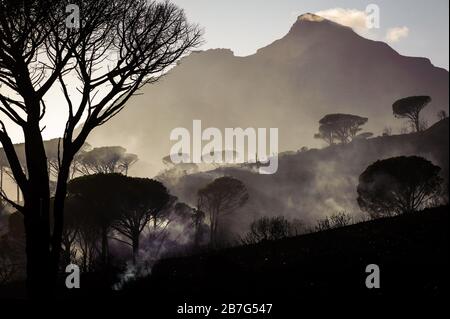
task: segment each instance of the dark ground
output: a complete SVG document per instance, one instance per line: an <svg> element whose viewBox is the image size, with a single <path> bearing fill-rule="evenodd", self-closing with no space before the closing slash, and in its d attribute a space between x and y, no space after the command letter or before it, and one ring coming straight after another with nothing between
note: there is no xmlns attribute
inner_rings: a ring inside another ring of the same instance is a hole
<svg viewBox="0 0 450 319"><path fill-rule="evenodd" d="M419 300L422 305L428 300L439 301L448 293L449 249L448 231L449 223L448 206L417 213L367 222L332 230L300 236L288 239L243 247L232 248L204 255L163 260L155 266L151 277L131 284L123 292L124 296L131 298L146 295L150 290L155 292L173 307L184 302L220 304L228 302L239 303L272 303L281 312L307 307L310 301L315 303L319 300L323 307L338 302L343 308L360 301L375 305L383 302L399 304L400 300L409 300L409 309L415 306L413 300ZM365 283L367 275L364 270L368 264L377 264L380 268L380 289L367 289Z"/></svg>
<svg viewBox="0 0 450 319"><path fill-rule="evenodd" d="M330 302L339 301L343 307L358 300L373 301L377 304L381 301L394 302L401 299L418 300L439 300L448 293L449 243L448 237L449 215L447 206L412 214L366 222L337 229L299 236L287 239L248 246L231 248L196 256L166 259L159 262L153 269L151 276L128 284L120 293L111 291L101 285L102 279L96 275L85 275L81 280L82 287L76 291L61 291L60 299L95 301L101 300L138 302L144 301L152 310L176 314L176 305L191 304L210 304L219 306L223 303L273 303L273 313L294 311L305 306L311 301L322 301L325 308ZM380 268L381 289L367 289L365 285L366 274L365 269L368 264L377 264Z"/></svg>

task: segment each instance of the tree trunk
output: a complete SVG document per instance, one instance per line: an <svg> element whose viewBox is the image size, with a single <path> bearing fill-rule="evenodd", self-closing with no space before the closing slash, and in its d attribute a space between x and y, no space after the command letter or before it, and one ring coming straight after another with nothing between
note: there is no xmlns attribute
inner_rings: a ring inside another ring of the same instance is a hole
<svg viewBox="0 0 450 319"><path fill-rule="evenodd" d="M44 146L38 121L29 121L32 123L24 130L26 159L28 176L28 183L26 188L22 190L24 202L24 220L26 235L27 277L27 287L31 298L45 298L52 290L54 286L51 265L50 242L50 221L49 217L50 199L49 180L46 155ZM29 115L30 119L34 115Z"/></svg>
<svg viewBox="0 0 450 319"><path fill-rule="evenodd" d="M213 247L214 247L214 222L212 219L210 222L210 246Z"/></svg>
<svg viewBox="0 0 450 319"><path fill-rule="evenodd" d="M27 214L24 219L26 235L27 279L27 286L29 297L36 299L43 298L50 293L52 289L52 285L50 273L50 256L48 235L45 231L45 221L37 216L37 214L30 210L24 210Z"/></svg>
<svg viewBox="0 0 450 319"><path fill-rule="evenodd" d="M217 233L218 219L219 217L217 209L216 211L213 215L213 217L211 221L210 230L210 243L213 249L217 247Z"/></svg>
<svg viewBox="0 0 450 319"><path fill-rule="evenodd" d="M88 249L89 251L88 245L85 243L84 242L81 246L82 254L82 266L83 272L88 272L88 253L89 255Z"/></svg>
<svg viewBox="0 0 450 319"><path fill-rule="evenodd" d="M200 221L196 221L195 224L195 228L194 241L193 245L195 250L197 250L199 248L201 237L201 232L200 225L201 227Z"/></svg>
<svg viewBox="0 0 450 319"><path fill-rule="evenodd" d="M54 285L53 277L51 271L50 237L49 228L49 198L40 197L38 192L31 191L25 198L24 221L26 236L27 278L27 288L30 297L34 299L44 298L51 293ZM31 190L39 189L39 186L34 186L37 184L30 184Z"/></svg>
<svg viewBox="0 0 450 319"><path fill-rule="evenodd" d="M65 199L67 191L67 181L69 176L72 157L73 156L67 155L69 150L65 150L65 154L67 157L63 159L58 174L57 186L54 198L53 211L53 218L54 222L53 226L52 243L52 266L52 272L56 278L57 272L58 274L60 256L61 252L62 240L64 224L64 207Z"/></svg>
<svg viewBox="0 0 450 319"><path fill-rule="evenodd" d="M67 232L65 236L63 236L62 242L64 245L64 249L62 249L62 261L63 261L65 266L69 265L71 262L72 252L73 240L70 239L71 234Z"/></svg>
<svg viewBox="0 0 450 319"><path fill-rule="evenodd" d="M108 262L108 237L107 239L108 231L108 227L102 227L101 246L101 256L102 266L105 267L107 266Z"/></svg>
<svg viewBox="0 0 450 319"><path fill-rule="evenodd" d="M139 234L134 234L133 237L132 242L132 246L133 252L132 250L133 258L133 264L136 265L137 259L139 252L140 241L139 236L140 238Z"/></svg>

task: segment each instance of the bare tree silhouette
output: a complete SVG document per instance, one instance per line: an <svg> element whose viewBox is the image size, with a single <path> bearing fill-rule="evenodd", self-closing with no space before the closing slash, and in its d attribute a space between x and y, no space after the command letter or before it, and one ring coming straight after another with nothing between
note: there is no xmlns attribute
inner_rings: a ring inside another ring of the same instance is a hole
<svg viewBox="0 0 450 319"><path fill-rule="evenodd" d="M48 295L45 290L52 290L58 269L64 220L63 215L65 198L71 163L93 129L105 123L123 109L126 103L144 84L156 82L170 66L199 43L201 33L197 27L188 23L182 10L167 1L162 3L143 0L125 0L121 1L105 0L36 0L20 1L6 0L0 2L0 83L6 89L0 95L0 110L10 123L0 122L0 139L15 179L23 195L24 204L20 205L6 198L16 209L23 213L27 237L27 285L32 296L41 297ZM46 97L51 88L60 87L68 113L63 136L60 142L59 168L53 205L54 223L50 225L50 190L47 158L42 135L41 121L47 112ZM8 123L22 128L25 143L26 173L20 163L7 128ZM67 4L78 5L81 11L79 27L68 29L66 22L66 8ZM75 128L78 124L80 128L77 135Z"/></svg>
<svg viewBox="0 0 450 319"><path fill-rule="evenodd" d="M338 212L320 219L316 222L316 224L314 228L314 231L323 231L331 229L343 227L349 225L353 223L353 217L345 212Z"/></svg>
<svg viewBox="0 0 450 319"><path fill-rule="evenodd" d="M258 243L264 241L277 240L285 238L292 236L298 235L301 230L302 224L299 220L295 220L291 222L282 216L277 216L275 217L263 217L252 222L250 226L250 231L241 238L241 242L244 244L253 244Z"/></svg>

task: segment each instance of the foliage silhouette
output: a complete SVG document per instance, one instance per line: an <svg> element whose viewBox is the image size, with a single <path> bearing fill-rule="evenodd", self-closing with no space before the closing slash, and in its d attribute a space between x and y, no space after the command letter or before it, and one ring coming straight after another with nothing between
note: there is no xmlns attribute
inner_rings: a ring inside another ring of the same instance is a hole
<svg viewBox="0 0 450 319"><path fill-rule="evenodd" d="M336 228L344 227L349 225L353 223L353 217L350 215L344 212L338 212L340 213L335 213L330 216L326 216L325 218L318 220L315 226L314 230L318 232L319 231L323 231Z"/></svg>
<svg viewBox="0 0 450 319"><path fill-rule="evenodd" d="M360 175L357 190L358 196L357 200L361 209L369 214L373 218L396 215L404 213L414 212L427 206L437 196L441 195L441 185L443 180L439 175L441 168L433 164L429 161L423 158L415 156L406 157L402 156L378 161L372 164Z"/></svg>
<svg viewBox="0 0 450 319"><path fill-rule="evenodd" d="M84 259L83 266L89 265L88 261L95 259L88 256L93 254L99 234L101 242L101 259L104 264L108 264L108 241L111 231L115 230L129 242L116 237L112 237L132 247L133 259L134 264L138 254L141 234L152 219L154 228L165 211L166 206L173 202L174 197L170 196L167 190L162 183L151 179L130 177L120 174L104 174L100 173L76 178L68 184L69 194L67 206L68 223L74 222L78 229L80 239L78 243L83 246ZM74 231L70 224L66 231L69 235Z"/></svg>
<svg viewBox="0 0 450 319"><path fill-rule="evenodd" d="M420 113L431 101L431 97L427 96L411 96L396 101L392 106L394 115L397 118L406 118L410 121L416 132L423 131L421 130L425 129L424 124L420 119Z"/></svg>
<svg viewBox="0 0 450 319"><path fill-rule="evenodd" d="M216 247L218 243L218 229L220 222L220 217L226 215L233 213L238 208L244 205L249 197L245 185L240 181L231 177L221 177L216 179L205 187L198 191L199 202L198 205L198 209L205 212L208 217L210 228L210 243L212 247Z"/></svg>
<svg viewBox="0 0 450 319"><path fill-rule="evenodd" d="M319 133L314 136L316 138L322 139L330 145L334 144L336 140L343 144L345 144L349 142L362 130L361 126L367 123L368 119L363 117L358 116L349 114L341 114L329 114L323 117L319 122Z"/></svg>
<svg viewBox="0 0 450 319"><path fill-rule="evenodd" d="M143 178L133 178L124 176L119 183L117 191L120 198L119 207L119 214L114 222L112 227L122 235L131 241L131 245L133 254L133 262L136 263L140 245L140 238L141 234L150 221L153 220L153 225L156 225L158 220L163 213L165 208L169 203L171 198L167 190L162 183L151 179Z"/></svg>
<svg viewBox="0 0 450 319"><path fill-rule="evenodd" d="M263 217L253 222L250 226L250 231L240 240L244 244L253 244L261 242L281 239L293 236L298 235L302 226L302 224L298 221L289 222L285 217L281 216L274 217Z"/></svg>
<svg viewBox="0 0 450 319"><path fill-rule="evenodd" d="M111 173L121 173L128 174L128 170L138 159L137 155L127 153L125 148L118 146L109 146L107 147L103 147L95 148L80 155L77 159L79 164L78 171L83 175L102 173L106 174Z"/></svg>
<svg viewBox="0 0 450 319"><path fill-rule="evenodd" d="M124 176L120 174L96 174L86 176L78 177L68 183L68 194L69 198L76 197L79 207L85 215L83 219L86 223L88 228L95 228L101 239L101 261L105 266L108 262L108 237L114 222L118 217L120 212L118 206L122 200L120 196L121 186Z"/></svg>

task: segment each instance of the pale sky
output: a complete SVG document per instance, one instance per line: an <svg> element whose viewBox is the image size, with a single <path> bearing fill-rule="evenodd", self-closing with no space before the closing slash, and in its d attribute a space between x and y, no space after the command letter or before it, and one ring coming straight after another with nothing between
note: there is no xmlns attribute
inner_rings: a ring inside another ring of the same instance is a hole
<svg viewBox="0 0 450 319"><path fill-rule="evenodd" d="M298 16L308 12L320 14L355 28L358 33L369 38L388 42L395 50L404 55L426 57L430 59L434 65L449 69L449 0L381 0L377 1L349 0L336 1L326 0L171 0L175 3L184 8L189 20L199 24L204 30L204 37L205 43L201 49L216 48L228 48L234 51L235 55L242 56L251 55L261 48L286 35ZM66 108L61 106L60 89L56 88L46 96L48 111L42 123L44 138L48 139L61 136L66 117ZM361 17L365 18L365 11L368 4L376 4L380 10L380 29L366 29L361 23ZM7 125L14 142L21 142L23 139L21 131ZM0 118L6 118L0 114Z"/></svg>

